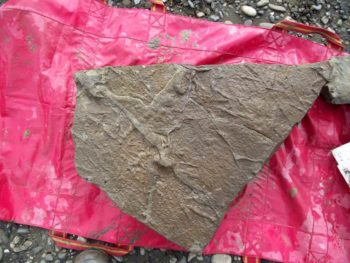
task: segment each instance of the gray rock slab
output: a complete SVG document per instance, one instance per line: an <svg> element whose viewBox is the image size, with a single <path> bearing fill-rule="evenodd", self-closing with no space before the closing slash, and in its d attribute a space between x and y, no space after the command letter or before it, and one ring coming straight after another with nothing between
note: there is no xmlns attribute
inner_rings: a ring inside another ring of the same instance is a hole
<svg viewBox="0 0 350 263"><path fill-rule="evenodd" d="M329 63L325 65L314 64L303 66L267 65L247 64L194 67L179 65L160 65L104 68L80 72L75 75L78 90L73 129L76 168L81 176L101 187L121 209L174 242L191 251L200 252L212 238L229 205L243 186L257 174L279 144L287 137L293 126L301 120L316 99L330 74Z"/></svg>

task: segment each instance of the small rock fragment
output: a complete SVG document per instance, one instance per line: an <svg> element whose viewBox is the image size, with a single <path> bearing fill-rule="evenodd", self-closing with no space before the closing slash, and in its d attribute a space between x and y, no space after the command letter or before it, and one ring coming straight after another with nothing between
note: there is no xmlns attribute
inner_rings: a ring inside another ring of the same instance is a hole
<svg viewBox="0 0 350 263"><path fill-rule="evenodd" d="M0 230L0 245L3 244L7 244L9 241L7 234L1 229Z"/></svg>
<svg viewBox="0 0 350 263"><path fill-rule="evenodd" d="M175 257L171 257L169 261L169 263L176 263L177 262L177 258Z"/></svg>
<svg viewBox="0 0 350 263"><path fill-rule="evenodd" d="M322 9L322 5L320 4L316 5L312 5L311 8L313 10L320 11Z"/></svg>
<svg viewBox="0 0 350 263"><path fill-rule="evenodd" d="M25 227L21 227L17 229L17 233L20 234L28 234L29 233L29 229Z"/></svg>
<svg viewBox="0 0 350 263"><path fill-rule="evenodd" d="M186 257L184 255L179 262L180 263L187 263Z"/></svg>
<svg viewBox="0 0 350 263"><path fill-rule="evenodd" d="M256 8L255 10L253 7L247 5L243 5L241 8L241 11L246 15L251 17L255 17L257 14Z"/></svg>
<svg viewBox="0 0 350 263"><path fill-rule="evenodd" d="M232 261L232 260L231 256L224 254L216 254L212 257L211 262L212 263L231 263Z"/></svg>
<svg viewBox="0 0 350 263"><path fill-rule="evenodd" d="M233 22L229 20L224 21L225 24L233 24Z"/></svg>
<svg viewBox="0 0 350 263"><path fill-rule="evenodd" d="M267 5L269 6L269 8L275 11L281 12L285 12L286 10L287 9L283 6L281 6L269 3L271 4Z"/></svg>
<svg viewBox="0 0 350 263"><path fill-rule="evenodd" d="M101 263L107 263L109 262L109 258L107 254L104 252L100 250L89 249L82 252L75 258L74 263L84 263L88 262Z"/></svg>
<svg viewBox="0 0 350 263"><path fill-rule="evenodd" d="M87 239L83 237L79 236L78 235L77 241L83 242L86 243L87 241Z"/></svg>
<svg viewBox="0 0 350 263"><path fill-rule="evenodd" d="M58 258L62 260L65 259L67 254L66 251L60 251L58 254Z"/></svg>
<svg viewBox="0 0 350 263"><path fill-rule="evenodd" d="M0 263L3 257L3 253L4 254L3 250L0 246Z"/></svg>
<svg viewBox="0 0 350 263"><path fill-rule="evenodd" d="M189 253L188 256L187 260L189 263L192 259L196 257L196 254L194 253Z"/></svg>
<svg viewBox="0 0 350 263"><path fill-rule="evenodd" d="M197 17L200 18L205 16L205 13L200 11L199 10L196 14Z"/></svg>
<svg viewBox="0 0 350 263"><path fill-rule="evenodd" d="M50 262L54 260L53 255L50 253L49 253L45 256L45 260Z"/></svg>
<svg viewBox="0 0 350 263"><path fill-rule="evenodd" d="M328 24L329 20L330 19L326 16L324 16L321 18L321 22L325 25Z"/></svg>
<svg viewBox="0 0 350 263"><path fill-rule="evenodd" d="M144 248L140 248L140 255L143 256L144 256L146 252Z"/></svg>
<svg viewBox="0 0 350 263"><path fill-rule="evenodd" d="M256 5L258 7L262 7L268 4L269 4L269 0L261 0L257 2Z"/></svg>
<svg viewBox="0 0 350 263"><path fill-rule="evenodd" d="M249 19L247 20L245 20L244 25L249 26L251 26L253 23L253 21Z"/></svg>
<svg viewBox="0 0 350 263"><path fill-rule="evenodd" d="M32 250L32 253L35 255L42 251L43 247L39 246L36 247L35 246Z"/></svg>
<svg viewBox="0 0 350 263"><path fill-rule="evenodd" d="M194 3L190 0L188 0L188 5L192 8L196 7L195 6Z"/></svg>
<svg viewBox="0 0 350 263"><path fill-rule="evenodd" d="M136 5L140 4L141 0L133 0L134 4Z"/></svg>
<svg viewBox="0 0 350 263"><path fill-rule="evenodd" d="M215 15L210 15L210 17L209 18L213 21L218 21L220 19L219 16Z"/></svg>

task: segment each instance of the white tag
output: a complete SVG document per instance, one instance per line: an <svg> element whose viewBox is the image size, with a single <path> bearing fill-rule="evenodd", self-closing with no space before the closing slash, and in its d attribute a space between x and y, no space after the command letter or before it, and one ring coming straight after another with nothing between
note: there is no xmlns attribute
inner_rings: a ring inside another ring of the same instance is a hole
<svg viewBox="0 0 350 263"><path fill-rule="evenodd" d="M347 143L337 148L332 150L332 153L338 164L338 168L348 185L350 186L350 143Z"/></svg>

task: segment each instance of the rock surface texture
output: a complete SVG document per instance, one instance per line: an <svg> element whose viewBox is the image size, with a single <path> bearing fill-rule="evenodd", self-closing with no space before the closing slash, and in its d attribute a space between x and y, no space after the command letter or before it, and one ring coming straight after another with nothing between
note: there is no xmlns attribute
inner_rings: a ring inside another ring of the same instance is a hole
<svg viewBox="0 0 350 263"><path fill-rule="evenodd" d="M176 65L162 65L104 68L77 73L75 77L78 88L77 101L73 129L76 151L76 166L80 175L101 187L124 212L128 213L174 242L191 251L200 252L211 239L229 205L245 184L256 175L280 143L287 137L293 126L301 120L327 82L324 76L329 69L318 64L297 66L241 64L233 65L195 67Z"/></svg>

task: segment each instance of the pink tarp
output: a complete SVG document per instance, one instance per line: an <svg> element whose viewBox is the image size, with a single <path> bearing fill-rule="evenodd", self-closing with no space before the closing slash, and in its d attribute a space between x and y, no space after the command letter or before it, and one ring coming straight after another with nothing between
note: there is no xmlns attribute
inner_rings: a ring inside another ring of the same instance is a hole
<svg viewBox="0 0 350 263"><path fill-rule="evenodd" d="M176 249L180 248L129 216L121 212L104 193L78 176L74 166L74 146L70 131L73 119L76 90L72 75L76 71L111 65L132 65L162 63L210 64L233 63L279 63L292 65L321 61L340 54L332 49L282 33L261 28L238 25L229 25L137 9L117 9L108 7L96 0L11 0L0 9L0 114L1 118L0 141L0 219L47 228L111 242L130 243L136 246ZM338 170L329 150L350 141L350 106L335 106L318 99L300 125L296 126L256 179L250 183L232 205L209 245L205 248L205 253L228 253L254 256L285 262L350 262L350 193Z"/></svg>

